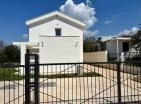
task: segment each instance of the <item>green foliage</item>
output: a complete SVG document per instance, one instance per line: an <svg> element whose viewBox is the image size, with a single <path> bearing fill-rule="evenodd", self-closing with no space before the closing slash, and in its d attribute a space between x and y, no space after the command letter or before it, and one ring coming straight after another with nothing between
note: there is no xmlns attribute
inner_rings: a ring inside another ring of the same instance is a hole
<svg viewBox="0 0 141 104"><path fill-rule="evenodd" d="M0 68L0 81L9 81L18 80L22 80L23 78L23 76L15 74L16 70L13 68L6 68L2 67L4 68Z"/></svg>
<svg viewBox="0 0 141 104"><path fill-rule="evenodd" d="M10 46L6 46L2 53L0 53L0 63L9 63L20 62L20 51L17 47L13 45L8 45Z"/></svg>
<svg viewBox="0 0 141 104"><path fill-rule="evenodd" d="M4 63L8 62L8 56L6 54L2 53L0 55L0 63Z"/></svg>
<svg viewBox="0 0 141 104"><path fill-rule="evenodd" d="M139 30L136 34L131 37L134 45L135 44L136 44L141 41L141 30Z"/></svg>
<svg viewBox="0 0 141 104"><path fill-rule="evenodd" d="M86 38L83 43L83 51L86 52L93 52L93 50L94 46L93 48L94 44L95 38L89 37L91 38Z"/></svg>
<svg viewBox="0 0 141 104"><path fill-rule="evenodd" d="M26 77L25 76L17 74L16 75L16 70L14 68L10 67L7 67L3 68L5 67L0 67L0 81L11 81L22 80ZM103 76L95 72L87 72L85 73L82 74L84 75L78 76L77 73L73 73L63 74L57 74L43 75L39 75L39 78L46 78L50 79L61 78L68 78L83 77L99 77ZM31 73L30 78L34 78L34 75L32 74Z"/></svg>

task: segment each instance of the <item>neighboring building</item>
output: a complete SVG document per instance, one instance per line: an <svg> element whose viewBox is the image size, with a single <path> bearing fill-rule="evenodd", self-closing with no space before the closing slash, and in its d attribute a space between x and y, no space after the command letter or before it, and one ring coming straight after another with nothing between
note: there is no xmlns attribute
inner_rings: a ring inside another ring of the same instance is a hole
<svg viewBox="0 0 141 104"><path fill-rule="evenodd" d="M131 49L132 45L132 42L130 37L118 37L106 36L108 37L103 37L99 39L99 40L94 43L94 49L95 53L102 52L102 51L106 53L105 54L109 55L107 57L108 59L107 60L111 61L115 60L120 59L121 55L121 53L123 53L127 52ZM102 59L101 61L103 61Z"/></svg>
<svg viewBox="0 0 141 104"><path fill-rule="evenodd" d="M24 65L25 61L25 54L27 49L31 50L30 51L30 53L34 53L39 54L40 62L41 63L64 63L79 62L83 62L83 29L84 29L86 25L83 23L73 18L61 13L57 11L51 13L43 15L39 17L26 21L26 24L29 28L29 42L13 42L14 45L20 46L21 52L21 64Z"/></svg>
<svg viewBox="0 0 141 104"><path fill-rule="evenodd" d="M109 59L111 60L118 59L120 56L122 52L128 52L129 50L132 46L132 42L130 37L112 37L108 38L102 38L102 41L105 45L105 49L107 50Z"/></svg>

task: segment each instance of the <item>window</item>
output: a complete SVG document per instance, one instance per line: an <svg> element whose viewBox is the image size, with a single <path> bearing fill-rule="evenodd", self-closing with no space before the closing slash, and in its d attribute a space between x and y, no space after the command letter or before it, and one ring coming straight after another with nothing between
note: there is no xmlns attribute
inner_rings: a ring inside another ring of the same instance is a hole
<svg viewBox="0 0 141 104"><path fill-rule="evenodd" d="M55 28L55 32L56 36L61 36L61 28Z"/></svg>

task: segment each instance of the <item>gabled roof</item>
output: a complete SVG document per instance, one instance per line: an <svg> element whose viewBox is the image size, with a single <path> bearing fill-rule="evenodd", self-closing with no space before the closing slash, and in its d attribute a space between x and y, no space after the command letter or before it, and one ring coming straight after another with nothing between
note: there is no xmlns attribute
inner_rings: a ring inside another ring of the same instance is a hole
<svg viewBox="0 0 141 104"><path fill-rule="evenodd" d="M49 19L53 17L56 17L57 19L57 17L62 19L66 21L68 21L72 23L81 27L81 28L85 28L86 26L86 24L78 20L64 14L58 11L56 11L43 15L40 16L26 21L26 25L31 25L35 23L36 23Z"/></svg>

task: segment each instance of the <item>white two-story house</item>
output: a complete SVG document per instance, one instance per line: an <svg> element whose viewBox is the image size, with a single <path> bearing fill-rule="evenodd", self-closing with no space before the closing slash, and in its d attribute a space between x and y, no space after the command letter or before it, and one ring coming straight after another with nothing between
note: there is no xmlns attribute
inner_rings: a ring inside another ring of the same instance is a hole
<svg viewBox="0 0 141 104"><path fill-rule="evenodd" d="M40 63L66 63L79 62L83 62L83 29L84 29L86 25L83 23L75 19L57 11L55 11L32 19L27 21L26 20L26 24L29 28L29 42L13 42L13 45L19 46L21 51L21 65L24 65L25 61L25 54L27 49L31 50L30 51L30 53L39 54L39 59Z"/></svg>

